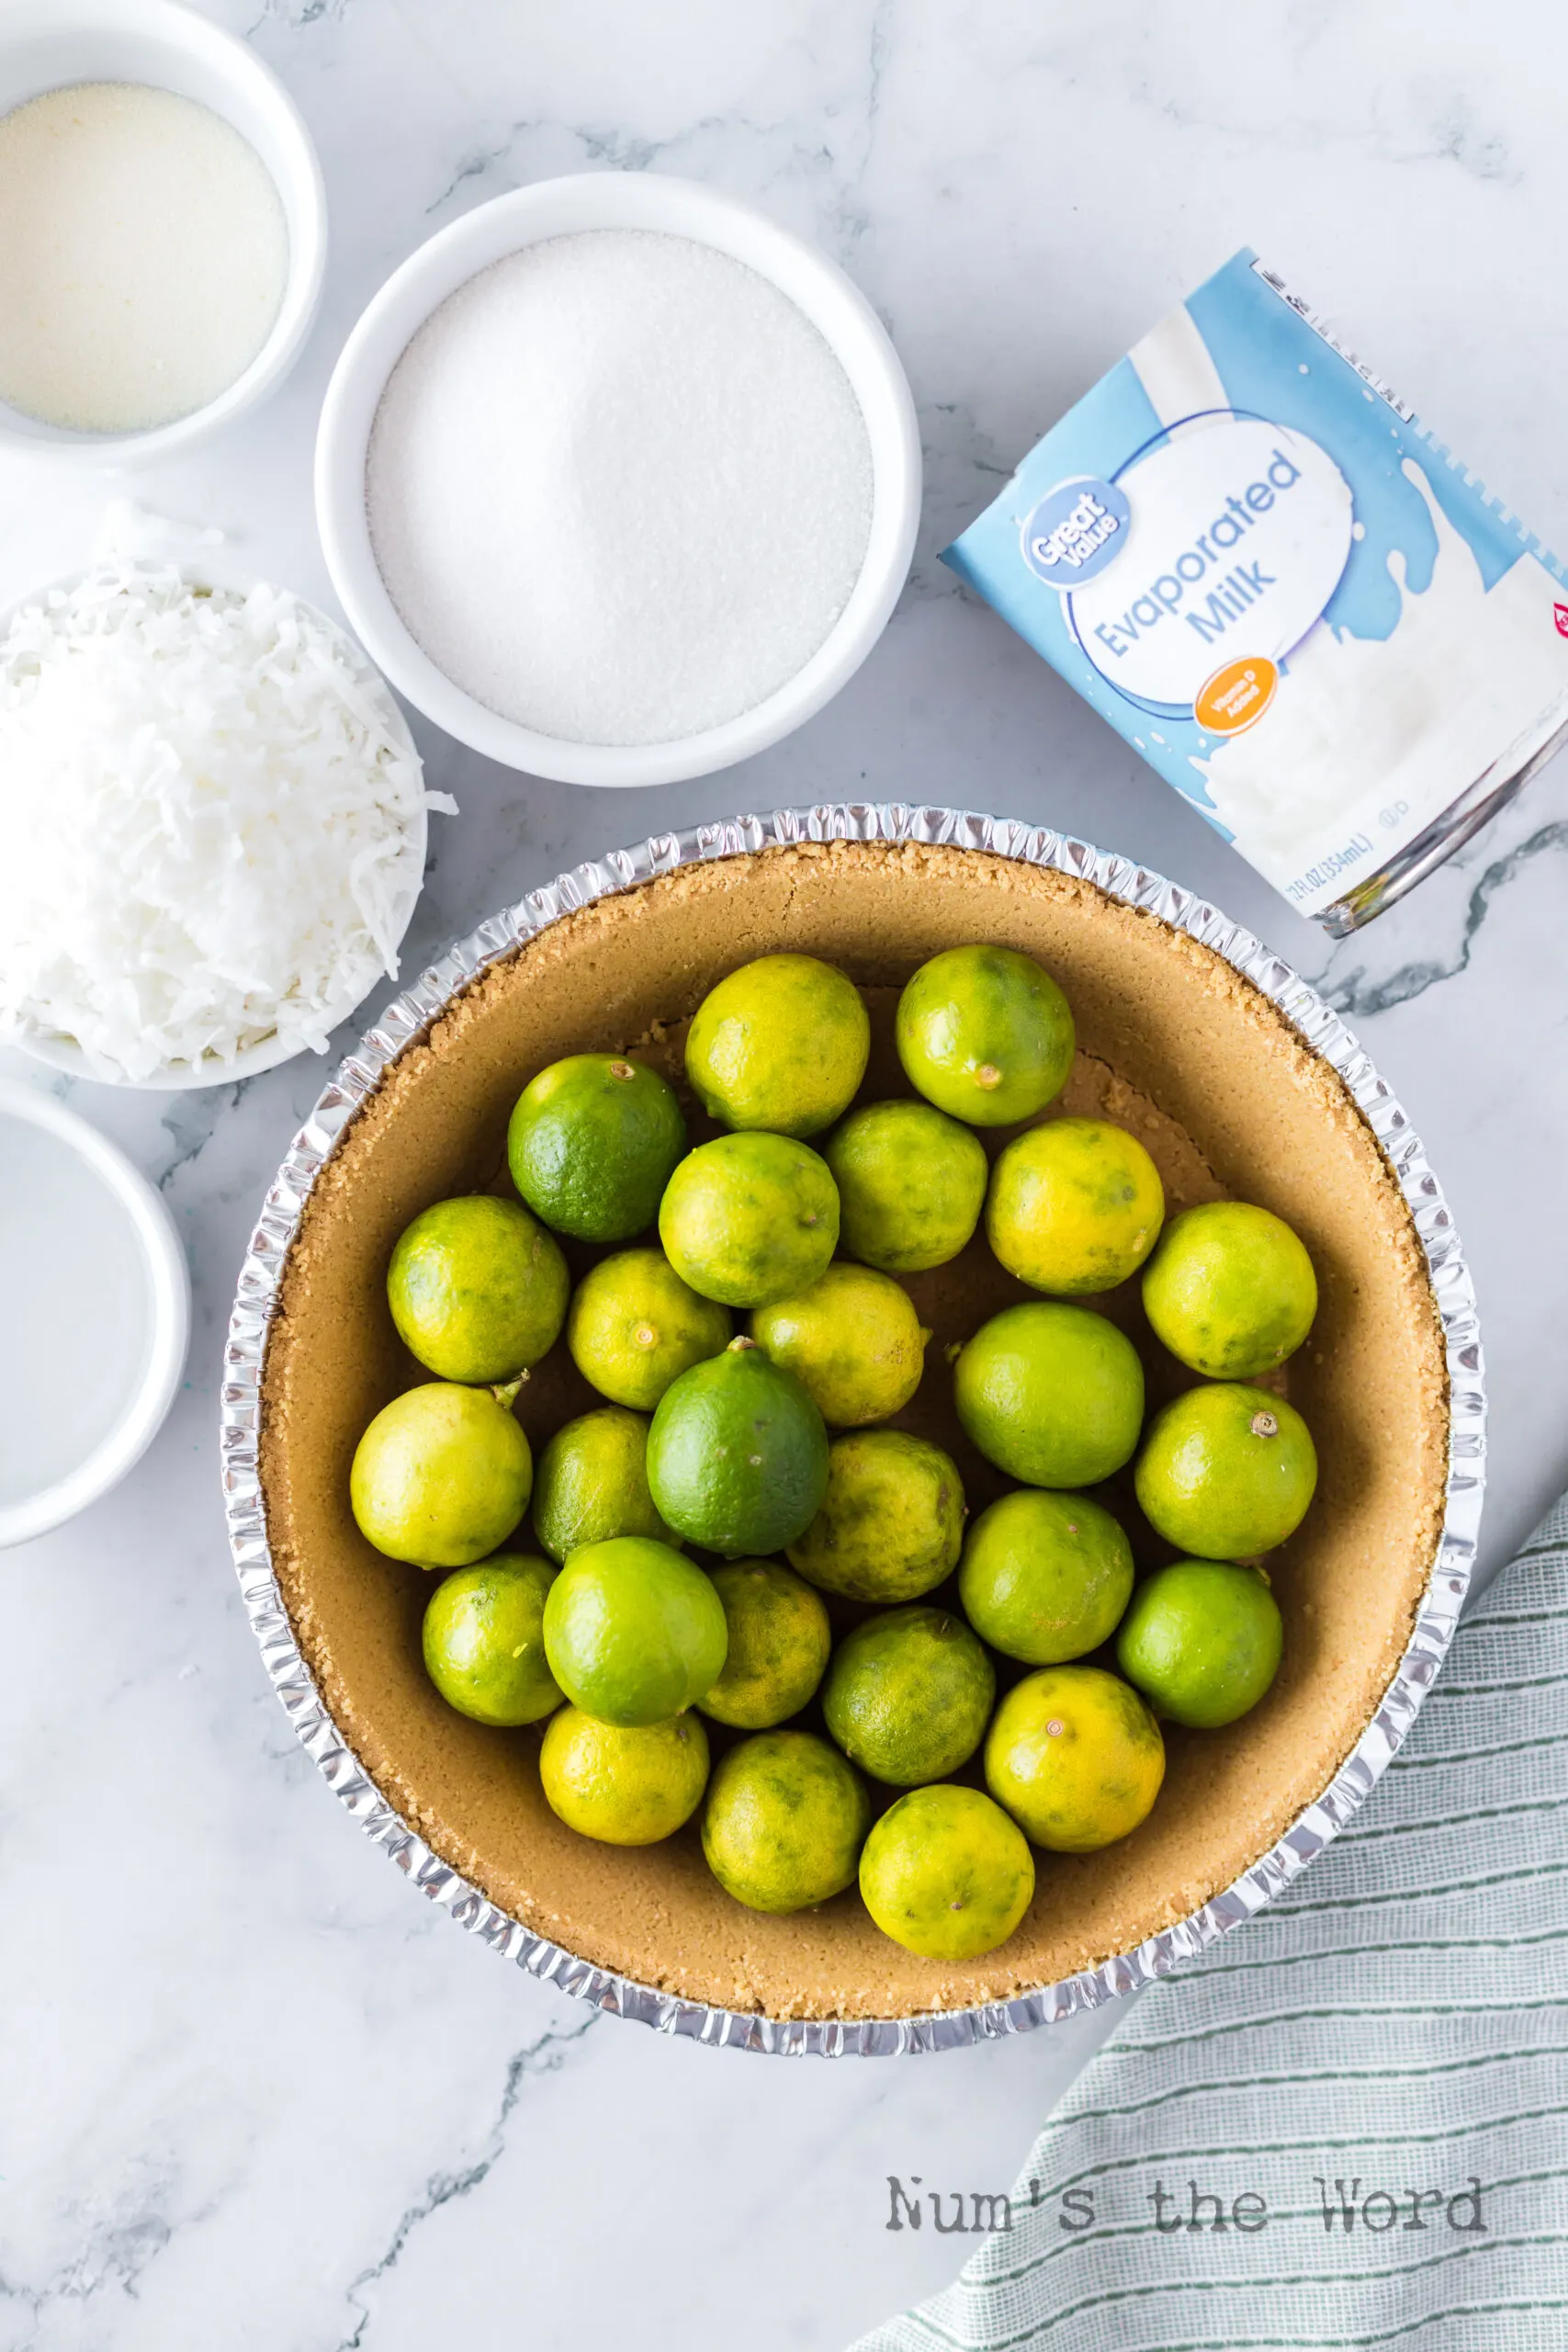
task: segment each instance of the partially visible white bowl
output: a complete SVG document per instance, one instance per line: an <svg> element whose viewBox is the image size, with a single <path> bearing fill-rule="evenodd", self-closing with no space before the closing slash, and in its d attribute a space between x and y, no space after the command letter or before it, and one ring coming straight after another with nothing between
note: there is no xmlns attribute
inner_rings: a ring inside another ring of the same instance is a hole
<svg viewBox="0 0 1568 2352"><path fill-rule="evenodd" d="M220 115L248 140L271 175L284 209L289 242L288 273L278 314L265 344L245 371L212 402L165 425L127 434L98 434L57 428L0 403L0 439L36 454L103 465L138 463L174 455L231 421L272 391L298 356L317 311L325 267L327 234L325 191L314 144L290 96L249 44L172 0L13 0L0 9L0 117L47 90L84 82L127 82L156 86L198 102Z"/></svg>
<svg viewBox="0 0 1568 2352"><path fill-rule="evenodd" d="M73 1039L28 1024L12 1029L6 1039L34 1058L72 1077L147 1091L174 1092L236 1082L265 1072L306 1050L272 1034L228 1059L208 1056L199 1064L170 1063L143 1079L110 1073L93 1062ZM378 676L340 623L303 598L295 601L330 630L382 701L387 728L413 763L423 771L423 763L403 714L385 681ZM400 947L421 894L428 841L428 814L422 805L409 828L408 866L412 882L395 915L393 944ZM254 583L221 564L177 565L184 578L208 587L243 590ZM329 1008L323 1018L333 1028L357 1010L388 976L380 973L367 989ZM71 587L73 581L50 582L13 606L0 622L0 639L17 608L49 593L49 587Z"/></svg>
<svg viewBox="0 0 1568 2352"><path fill-rule="evenodd" d="M672 782L716 771L764 749L799 727L844 686L883 632L909 571L920 505L921 465L918 424L908 381L892 343L865 297L828 256L747 205L698 184L656 175L606 172L555 178L492 199L438 232L402 264L376 295L349 336L326 393L317 446L315 482L319 528L335 589L353 627L374 660L404 696L458 741L511 767L567 783L628 787ZM873 468L873 512L865 561L847 605L823 644L791 682L749 711L721 725L666 744L626 746L582 744L544 735L495 713L452 682L421 648L399 615L377 565L366 506L367 451L385 383L416 331L446 299L481 270L534 242L599 228L662 232L708 245L747 265L789 297L820 332L844 368L866 422Z"/></svg>
<svg viewBox="0 0 1568 2352"><path fill-rule="evenodd" d="M48 1135L70 1150L106 1193L121 1230L123 1246L134 1251L145 1313L140 1363L103 1433L70 1468L0 1502L0 1549L18 1544L62 1524L107 1494L140 1459L164 1422L178 1387L189 1342L190 1287L187 1266L172 1218L161 1196L118 1148L53 1097L23 1085L0 1080L0 1138L7 1123L23 1123ZM6 1246L36 1250L46 1245L47 1219L59 1202L56 1183L27 1205L28 1229L8 1216ZM70 1378L72 1364L43 1365L34 1351L24 1371L29 1379ZM14 1308L6 1343L15 1351L28 1351L30 1331L17 1325ZM58 1335L65 1349L92 1346L92 1333L62 1329Z"/></svg>

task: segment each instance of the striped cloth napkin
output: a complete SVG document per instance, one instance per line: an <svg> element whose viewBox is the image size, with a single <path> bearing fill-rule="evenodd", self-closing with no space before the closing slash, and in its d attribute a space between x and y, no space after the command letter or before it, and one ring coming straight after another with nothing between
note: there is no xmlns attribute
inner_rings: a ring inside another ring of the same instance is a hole
<svg viewBox="0 0 1568 2352"><path fill-rule="evenodd" d="M1405 1746L1355 1820L1308 1872L1212 1952L1144 1995L1046 2124L1010 2199L1010 2224L984 2238L951 2290L864 2339L858 2352L1007 2352L1039 2345L1056 2352L1563 2352L1568 2346L1568 1498L1468 1616Z"/></svg>

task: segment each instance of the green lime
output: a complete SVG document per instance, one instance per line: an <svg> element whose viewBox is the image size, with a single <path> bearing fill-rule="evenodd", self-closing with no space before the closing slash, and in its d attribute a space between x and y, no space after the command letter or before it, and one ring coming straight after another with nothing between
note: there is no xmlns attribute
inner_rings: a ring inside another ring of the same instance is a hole
<svg viewBox="0 0 1568 2352"><path fill-rule="evenodd" d="M721 1759L712 1778L702 1826L703 1849L713 1874L730 1895L751 1909L786 1915L824 1902L853 1883L870 1817L868 1792L849 1765L819 1736L801 1730L766 1730L739 1743Z"/></svg>
<svg viewBox="0 0 1568 2352"><path fill-rule="evenodd" d="M1164 1216L1164 1190L1155 1164L1143 1146L1128 1131L1103 1120L1065 1117L1028 1130L1007 1146L992 1170L986 1212L987 1232L993 1252L1009 1272L1036 1289L1068 1296L1112 1289L1136 1271L1154 1247Z"/></svg>
<svg viewBox="0 0 1568 2352"><path fill-rule="evenodd" d="M858 991L841 970L809 956L776 953L748 963L716 985L703 1001L692 1023L685 1048L686 1076L710 1116L729 1127L797 1137L812 1135L831 1124L847 1107L864 1076L870 1044L869 1017Z"/></svg>
<svg viewBox="0 0 1568 2352"><path fill-rule="evenodd" d="M1023 1482L1043 1487L1076 1488L1099 1483L1122 1466L1136 1449L1145 1396L1142 1364L1130 1340L1100 1314L1074 1305L1029 1302L1004 1309L985 1323L960 1352L954 1369L954 1402L961 1425L980 1452L997 1466Z"/></svg>
<svg viewBox="0 0 1568 2352"><path fill-rule="evenodd" d="M728 1308L698 1295L680 1279L659 1248L640 1248L619 1252L598 1262L583 1278L573 1295L567 1323L567 1344L575 1364L591 1385L617 1404L650 1413L674 1379L695 1363L722 1351L731 1339L732 1322Z"/></svg>
<svg viewBox="0 0 1568 2352"><path fill-rule="evenodd" d="M622 1408L605 1406L564 1424L548 1442L538 1463L533 1498L533 1524L541 1547L558 1564L579 1548L619 1536L642 1536L671 1542L671 1533L653 1506L646 1474L647 1419Z"/></svg>
<svg viewBox="0 0 1568 2352"><path fill-rule="evenodd" d="M1157 1338L1185 1365L1215 1379L1247 1380L1278 1366L1301 1346L1315 1317L1318 1296L1312 1260L1291 1227L1264 1208L1240 1202L1214 1202L1190 1208L1174 1218L1145 1271L1142 1288L1145 1313Z"/></svg>
<svg viewBox="0 0 1568 2352"><path fill-rule="evenodd" d="M713 1720L747 1731L771 1728L798 1712L814 1696L828 1663L831 1644L829 1620L818 1594L787 1568L771 1560L746 1559L721 1566L713 1572L713 1583L723 1605L728 1629L728 1648L724 1670L697 1704Z"/></svg>
<svg viewBox="0 0 1568 2352"><path fill-rule="evenodd" d="M1117 1677L1095 1667L1064 1665L1041 1668L1007 1693L996 1713L984 1753L987 1785L1034 1843L1058 1852L1089 1852L1128 1835L1147 1815L1159 1792L1165 1770L1164 1745L1157 1724L1139 1694Z"/></svg>
<svg viewBox="0 0 1568 2352"><path fill-rule="evenodd" d="M394 1246L388 1274L388 1298L398 1334L419 1362L446 1380L480 1385L509 1380L541 1359L554 1344L565 1318L570 1284L566 1262L557 1242L521 1204L482 1193L436 1203L415 1217Z"/></svg>
<svg viewBox="0 0 1568 2352"><path fill-rule="evenodd" d="M847 1255L891 1274L938 1267L958 1255L974 1233L983 1204L989 1170L984 1148L969 1129L922 1101L892 1100L853 1110L825 1141L822 1151L840 1192L841 1245Z"/></svg>
<svg viewBox="0 0 1568 2352"><path fill-rule="evenodd" d="M949 1455L923 1439L900 1431L874 1429L840 1437L830 1447L825 1496L814 1519L787 1548L791 1564L818 1588L862 1601L887 1603L909 1601L930 1591L953 1571L959 1559L966 1505L958 1469Z"/></svg>
<svg viewBox="0 0 1568 2352"><path fill-rule="evenodd" d="M734 1306L760 1306L810 1286L828 1266L837 1244L839 1226L838 1194L826 1163L807 1145L772 1134L746 1133L720 1136L689 1153L672 1174L659 1212L659 1230L667 1256L678 1274L703 1296Z"/></svg>
<svg viewBox="0 0 1568 2352"><path fill-rule="evenodd" d="M549 1227L582 1240L603 1243L627 1239L652 1227L665 1185L686 1148L686 1125L673 1090L656 1071L627 1058L603 1054L578 1054L549 1065L526 1086L512 1113L506 1147L512 1178L524 1200Z"/></svg>
<svg viewBox="0 0 1568 2352"><path fill-rule="evenodd" d="M1051 975L1029 956L1002 946L971 945L943 951L920 967L902 991L896 1014L896 1040L900 1061L911 1083L939 1109L973 1125L1002 1126L1032 1117L1060 1092L1073 1066L1075 1026L1066 999Z"/></svg>
<svg viewBox="0 0 1568 2352"><path fill-rule="evenodd" d="M1190 1728L1217 1728L1236 1720L1257 1704L1273 1683L1280 1659L1283 1635L1280 1610L1260 1572L1253 1566L1187 1558L1163 1567L1141 1585L1125 1617L1117 1644L1118 1665L1160 1714Z"/></svg>
<svg viewBox="0 0 1568 2352"><path fill-rule="evenodd" d="M969 1531L960 1572L960 1598L971 1625L995 1650L1032 1666L1060 1663L1081 1656L1108 1641L1123 1614L1134 1584L1134 1555L1124 1531L1111 1514L1086 1495L1034 1489L1006 1494L982 1512Z"/></svg>
<svg viewBox="0 0 1568 2352"><path fill-rule="evenodd" d="M835 1263L808 1289L757 1310L750 1317L750 1335L771 1360L797 1374L828 1423L847 1427L886 1419L909 1402L920 1382L929 1331L923 1329L908 1294L889 1277L861 1266Z"/></svg>
<svg viewBox="0 0 1568 2352"><path fill-rule="evenodd" d="M844 1636L834 1654L823 1690L823 1712L829 1732L853 1762L878 1781L905 1788L942 1780L964 1764L980 1744L995 1697L995 1671L981 1641L961 1620L939 1609L918 1605L882 1612L865 1621Z"/></svg>
<svg viewBox="0 0 1568 2352"><path fill-rule="evenodd" d="M811 1524L827 1488L829 1448L821 1415L795 1375L774 1364L749 1340L741 1339L720 1354L685 1372L667 1392L655 1413L648 1446L648 1475L655 1504L667 1523L686 1540L729 1557L781 1550Z"/></svg>
<svg viewBox="0 0 1568 2352"><path fill-rule="evenodd" d="M439 1584L427 1605L422 1627L424 1667L441 1695L455 1710L488 1726L514 1727L538 1720L561 1703L562 1693L550 1672L545 1654L542 1627L545 1599L556 1571L549 1562L524 1554L498 1553L480 1564L455 1571Z"/></svg>
<svg viewBox="0 0 1568 2352"><path fill-rule="evenodd" d="M350 1495L354 1518L369 1543L390 1557L431 1568L464 1566L487 1557L510 1537L528 1506L533 1465L526 1436L510 1410L490 1390L433 1382L395 1398L376 1416L358 1442L351 1468Z"/></svg>
<svg viewBox="0 0 1568 2352"><path fill-rule="evenodd" d="M1134 1482L1139 1504L1155 1530L1186 1555L1219 1561L1252 1558L1284 1542L1299 1525L1312 1500L1317 1476L1316 1452L1304 1419L1281 1397L1250 1385L1224 1384L1189 1390L1166 1406L1151 1423L1135 1466Z"/></svg>
<svg viewBox="0 0 1568 2352"><path fill-rule="evenodd" d="M573 1553L551 1586L543 1618L546 1650L552 1674L572 1702L601 1720L623 1726L644 1726L675 1716L701 1698L717 1677L726 1657L727 1633L723 1607L708 1576L668 1545L649 1538L625 1536L588 1545Z"/></svg>
<svg viewBox="0 0 1568 2352"><path fill-rule="evenodd" d="M1033 1900L1034 1861L1023 1836L1003 1810L980 1791L949 1783L915 1789L898 1799L874 1826L863 1849L859 1875L862 1896L876 1926L892 1939L920 1956L951 1962L976 1958L1009 1940Z"/></svg>
<svg viewBox="0 0 1568 2352"><path fill-rule="evenodd" d="M695 1811L707 1780L709 1753L705 1731L699 1718L688 1713L671 1720L635 1727L616 1726L568 1704L553 1715L546 1726L540 1754L541 1783L551 1810L576 1833L604 1842L631 1848L657 1842L679 1829Z"/></svg>

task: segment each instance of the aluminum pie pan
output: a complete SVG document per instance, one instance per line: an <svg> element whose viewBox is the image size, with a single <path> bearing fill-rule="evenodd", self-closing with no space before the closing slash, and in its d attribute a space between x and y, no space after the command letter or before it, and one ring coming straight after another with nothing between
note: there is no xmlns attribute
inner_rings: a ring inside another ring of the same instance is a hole
<svg viewBox="0 0 1568 2352"><path fill-rule="evenodd" d="M225 1350L220 1442L226 1521L243 1599L268 1674L299 1737L342 1803L421 1892L501 1954L557 1990L674 2036L781 2055L867 2056L963 2047L1052 2024L1156 1981L1258 1912L1315 1858L1359 1809L1404 1740L1450 1648L1474 1567L1484 1484L1484 1368L1473 1287L1453 1217L1411 1121L1361 1046L1318 993L1272 951L1207 902L1140 864L1046 828L943 808L850 803L786 809L666 833L575 867L479 926L393 1001L321 1093L269 1188L242 1267ZM260 1475L262 1381L267 1339L290 1247L319 1172L390 1066L485 968L576 910L685 866L801 843L837 841L939 845L987 853L1083 880L1208 946L1276 1004L1314 1052L1336 1071L1381 1146L1420 1239L1443 1333L1450 1402L1449 1458L1442 1531L1413 1632L1380 1704L1331 1782L1255 1864L1185 1919L1091 1968L1002 2001L894 2019L790 2019L712 2007L626 1978L581 1959L505 1913L443 1860L382 1795L339 1733L296 1641L270 1557Z"/></svg>

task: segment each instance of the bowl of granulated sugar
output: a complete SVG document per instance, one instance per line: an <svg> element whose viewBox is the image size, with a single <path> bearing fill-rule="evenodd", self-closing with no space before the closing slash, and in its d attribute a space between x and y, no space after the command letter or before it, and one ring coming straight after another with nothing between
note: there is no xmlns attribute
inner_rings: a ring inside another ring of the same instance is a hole
<svg viewBox="0 0 1568 2352"><path fill-rule="evenodd" d="M604 172L550 180L492 200L440 232L393 273L352 332L328 390L317 445L315 497L326 558L344 611L371 657L404 696L460 741L513 767L570 783L629 787L716 771L780 740L821 707L863 662L887 622L908 572L921 494L919 435L908 385L890 339L864 297L827 256L738 200L665 176Z"/></svg>

